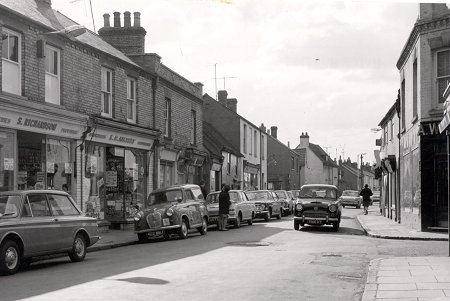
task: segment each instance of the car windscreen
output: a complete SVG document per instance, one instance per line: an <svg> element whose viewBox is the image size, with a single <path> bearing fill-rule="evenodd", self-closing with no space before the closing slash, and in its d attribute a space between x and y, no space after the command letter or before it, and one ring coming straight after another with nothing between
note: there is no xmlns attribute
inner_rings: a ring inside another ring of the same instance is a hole
<svg viewBox="0 0 450 301"><path fill-rule="evenodd" d="M148 206L152 205L161 204L169 202L178 202L182 200L183 199L181 190L171 190L167 191L162 191L154 193L152 193L149 197L147 204Z"/></svg>
<svg viewBox="0 0 450 301"><path fill-rule="evenodd" d="M220 202L219 201L219 193L215 193L213 194L209 194L206 199L206 203L208 204L212 204Z"/></svg>
<svg viewBox="0 0 450 301"><path fill-rule="evenodd" d="M358 197L359 195L360 194L356 191L343 191L342 196Z"/></svg>
<svg viewBox="0 0 450 301"><path fill-rule="evenodd" d="M19 213L19 211L21 200L20 196L16 195L4 195L0 196L0 218L3 217L17 217Z"/></svg>
<svg viewBox="0 0 450 301"><path fill-rule="evenodd" d="M276 194L278 198L287 198L286 195L287 194L283 191L275 191L275 195Z"/></svg>
<svg viewBox="0 0 450 301"><path fill-rule="evenodd" d="M323 187L317 186L319 187L305 187L300 190L300 198L313 198L318 199L316 198L325 199L335 199L336 197L336 190L332 188L327 187Z"/></svg>
<svg viewBox="0 0 450 301"><path fill-rule="evenodd" d="M269 196L269 192L265 191L254 191L252 192L246 192L247 198L252 201L253 200L268 199L272 199L270 195Z"/></svg>

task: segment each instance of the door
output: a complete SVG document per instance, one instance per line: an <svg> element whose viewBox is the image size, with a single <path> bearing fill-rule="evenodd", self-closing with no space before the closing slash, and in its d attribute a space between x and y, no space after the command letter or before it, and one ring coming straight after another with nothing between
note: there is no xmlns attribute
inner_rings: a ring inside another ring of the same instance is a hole
<svg viewBox="0 0 450 301"><path fill-rule="evenodd" d="M194 195L192 191L189 189L187 189L186 192L187 199L186 202L187 207L189 211L191 228L202 224L202 218L200 208L200 203L196 200Z"/></svg>

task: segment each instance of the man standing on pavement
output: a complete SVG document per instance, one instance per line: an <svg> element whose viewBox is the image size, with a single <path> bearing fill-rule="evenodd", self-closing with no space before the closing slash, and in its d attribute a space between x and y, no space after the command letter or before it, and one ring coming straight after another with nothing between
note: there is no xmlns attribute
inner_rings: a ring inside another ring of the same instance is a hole
<svg viewBox="0 0 450 301"><path fill-rule="evenodd" d="M368 208L370 204L371 200L370 198L373 194L370 188L368 188L368 184L365 184L364 188L361 190L360 194L363 198L364 214L367 215L368 213Z"/></svg>
<svg viewBox="0 0 450 301"><path fill-rule="evenodd" d="M222 190L219 195L219 231L228 231L228 229L226 229L228 216L229 212L229 208L231 204L229 192L231 186L225 185L222 188Z"/></svg>

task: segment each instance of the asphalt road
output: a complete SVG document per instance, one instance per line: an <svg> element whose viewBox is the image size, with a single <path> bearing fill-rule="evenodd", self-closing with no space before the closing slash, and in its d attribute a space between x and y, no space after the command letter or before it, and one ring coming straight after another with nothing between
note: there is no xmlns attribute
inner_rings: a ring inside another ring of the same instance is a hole
<svg viewBox="0 0 450 301"><path fill-rule="evenodd" d="M359 209L344 208L340 231L334 233L330 227L307 227L294 231L292 217L284 217L280 220L273 220L268 223L259 222L226 232L219 232L211 229L205 237L193 232L187 240L159 241L90 253L82 263L71 263L67 257L49 260L32 264L30 269L11 276L0 278L0 300L100 300L116 301L133 300L308 300L360 300L363 292L369 262L372 258L403 256L447 256L448 242L386 240L366 237L354 217L363 211Z"/></svg>

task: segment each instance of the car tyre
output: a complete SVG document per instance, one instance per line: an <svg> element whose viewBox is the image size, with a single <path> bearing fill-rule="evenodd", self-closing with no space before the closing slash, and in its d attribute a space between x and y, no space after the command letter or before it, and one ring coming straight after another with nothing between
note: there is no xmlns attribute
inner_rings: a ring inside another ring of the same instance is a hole
<svg viewBox="0 0 450 301"><path fill-rule="evenodd" d="M4 275L10 275L15 274L19 270L21 263L21 253L19 248L16 242L11 240L8 240L1 246L0 251L0 273Z"/></svg>
<svg viewBox="0 0 450 301"><path fill-rule="evenodd" d="M295 230L299 230L300 228L300 222L298 220L294 220L294 228Z"/></svg>
<svg viewBox="0 0 450 301"><path fill-rule="evenodd" d="M198 228L198 230L201 235L206 235L207 233L207 222L205 217L203 217L202 224L202 226Z"/></svg>
<svg viewBox="0 0 450 301"><path fill-rule="evenodd" d="M188 236L188 224L186 220L186 218L183 218L181 222L181 226L178 232L180 238L182 239L186 239Z"/></svg>
<svg viewBox="0 0 450 301"><path fill-rule="evenodd" d="M267 212L264 218L265 221L268 222L270 221L271 216L270 212Z"/></svg>
<svg viewBox="0 0 450 301"><path fill-rule="evenodd" d="M137 234L139 242L143 243L151 241L150 240L148 236L148 233L139 233Z"/></svg>
<svg viewBox="0 0 450 301"><path fill-rule="evenodd" d="M250 227L253 223L253 212L252 215L250 218L250 219L247 220L247 223Z"/></svg>
<svg viewBox="0 0 450 301"><path fill-rule="evenodd" d="M242 216L240 212L239 213L237 217L235 222L234 223L234 227L236 228L240 228L242 219Z"/></svg>
<svg viewBox="0 0 450 301"><path fill-rule="evenodd" d="M87 243L85 237L81 234L77 234L74 240L72 249L69 253L69 256L73 263L74 262L79 262L83 261L86 255L87 251Z"/></svg>

